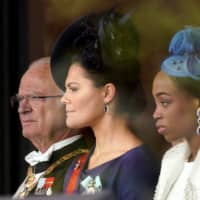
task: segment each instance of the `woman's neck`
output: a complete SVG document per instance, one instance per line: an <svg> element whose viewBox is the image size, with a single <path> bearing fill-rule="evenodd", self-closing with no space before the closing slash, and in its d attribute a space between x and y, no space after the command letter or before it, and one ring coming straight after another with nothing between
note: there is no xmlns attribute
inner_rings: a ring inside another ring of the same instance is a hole
<svg viewBox="0 0 200 200"><path fill-rule="evenodd" d="M196 135L193 135L189 140L188 138L188 143L191 151L191 155L190 156L189 161L194 161L200 148L200 135L194 134Z"/></svg>
<svg viewBox="0 0 200 200"><path fill-rule="evenodd" d="M122 155L131 149L138 146L142 144L141 140L135 136L135 134L128 129L125 124L126 123L121 120L108 120L101 126L99 125L93 128L94 131L96 139L96 145L93 153L90 160L89 164L89 168L92 168Z"/></svg>

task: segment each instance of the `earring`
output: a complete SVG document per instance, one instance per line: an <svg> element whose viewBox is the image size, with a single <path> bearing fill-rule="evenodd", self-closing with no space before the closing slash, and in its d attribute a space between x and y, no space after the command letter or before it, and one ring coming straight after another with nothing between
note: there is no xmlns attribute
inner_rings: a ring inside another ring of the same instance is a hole
<svg viewBox="0 0 200 200"><path fill-rule="evenodd" d="M198 126L197 127L197 131L196 131L199 136L200 134L200 106L197 110L197 114L196 112L197 118L197 122Z"/></svg>
<svg viewBox="0 0 200 200"><path fill-rule="evenodd" d="M104 106L104 111L105 113L109 111L109 106L110 105L106 104Z"/></svg>

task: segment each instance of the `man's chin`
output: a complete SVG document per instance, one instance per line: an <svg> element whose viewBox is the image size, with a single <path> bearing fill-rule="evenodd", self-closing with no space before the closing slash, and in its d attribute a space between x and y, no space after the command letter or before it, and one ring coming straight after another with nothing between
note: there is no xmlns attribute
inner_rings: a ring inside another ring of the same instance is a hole
<svg viewBox="0 0 200 200"><path fill-rule="evenodd" d="M27 130L23 130L22 134L24 138L28 139L29 140L30 140L35 137L36 137L36 136L35 132L33 132L31 131L30 133L30 128L29 130L25 131Z"/></svg>

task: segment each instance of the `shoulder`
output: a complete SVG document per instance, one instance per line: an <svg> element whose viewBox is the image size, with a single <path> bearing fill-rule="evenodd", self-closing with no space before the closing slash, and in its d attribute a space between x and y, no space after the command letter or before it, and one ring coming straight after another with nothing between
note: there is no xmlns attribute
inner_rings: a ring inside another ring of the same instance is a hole
<svg viewBox="0 0 200 200"><path fill-rule="evenodd" d="M149 150L143 145L140 146L129 151L124 155L120 161L120 171L123 177L132 177L133 180L135 176L135 179L142 178L143 180L143 178L147 180L148 178L153 179L157 177L159 173L159 168L157 162L154 158Z"/></svg>
<svg viewBox="0 0 200 200"><path fill-rule="evenodd" d="M141 145L137 147L130 150L122 156L122 157L121 161L124 162L129 162L129 165L133 166L136 165L136 166L141 165L146 163L146 164L150 162L152 164L156 163L154 156L152 154L148 148L144 145Z"/></svg>
<svg viewBox="0 0 200 200"><path fill-rule="evenodd" d="M163 161L166 160L171 160L184 157L188 157L190 153L190 149L188 143L186 141L182 141L184 142L181 142L173 146L168 150L165 153L163 157Z"/></svg>
<svg viewBox="0 0 200 200"><path fill-rule="evenodd" d="M151 155L151 154L148 150L144 145L143 145L131 150L124 155L121 159L120 166L118 174L119 181L118 182L118 186L121 191L121 195L124 197L128 197L125 199L151 199L152 196L153 198L153 192L158 179L159 171L156 162ZM147 196L148 194L148 198L146 198Z"/></svg>

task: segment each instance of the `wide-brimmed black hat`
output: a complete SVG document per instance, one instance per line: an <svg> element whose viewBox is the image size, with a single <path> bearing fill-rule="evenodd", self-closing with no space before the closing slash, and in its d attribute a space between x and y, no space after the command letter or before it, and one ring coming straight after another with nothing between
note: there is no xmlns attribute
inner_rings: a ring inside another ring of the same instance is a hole
<svg viewBox="0 0 200 200"><path fill-rule="evenodd" d="M132 80L138 69L136 63L138 55L138 37L137 32L130 19L130 15L125 15L114 12L111 9L111 11L95 14L91 14L82 17L77 20L65 29L58 38L53 48L51 58L51 68L53 76L58 85L63 89L67 73L67 69L71 63L73 55L78 55L81 59L81 63L89 68L93 70L103 71L108 70L105 74L110 76L115 70L115 74L116 80L121 78L122 72L126 72L126 77L130 76L130 80ZM124 70L127 69L127 72Z"/></svg>
<svg viewBox="0 0 200 200"><path fill-rule="evenodd" d="M93 40L95 33L94 26L98 25L97 24L97 15L95 14L89 14L91 15L84 16L79 18L73 23L65 28L63 32L60 34L55 43L52 50L51 59L51 69L53 77L56 82L60 88L64 89L64 86L66 75L67 70L66 69L69 62L69 58L72 53L73 50L79 50L81 49L77 47L79 46L85 46L85 44L79 45L77 45L77 43L81 38L82 37L87 37L87 41L93 42L90 40Z"/></svg>

